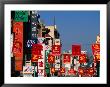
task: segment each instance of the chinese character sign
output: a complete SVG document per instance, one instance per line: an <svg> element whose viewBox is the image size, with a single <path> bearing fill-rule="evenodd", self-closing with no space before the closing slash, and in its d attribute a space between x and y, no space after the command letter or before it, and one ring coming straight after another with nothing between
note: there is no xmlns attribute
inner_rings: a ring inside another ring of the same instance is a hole
<svg viewBox="0 0 110 87"><path fill-rule="evenodd" d="M28 11L15 11L15 21L18 22L28 22Z"/></svg>
<svg viewBox="0 0 110 87"><path fill-rule="evenodd" d="M52 54L56 55L60 55L61 53L61 46L59 45L53 45L52 48Z"/></svg>
<svg viewBox="0 0 110 87"><path fill-rule="evenodd" d="M81 53L81 45L72 45L72 55L75 56L79 56Z"/></svg>

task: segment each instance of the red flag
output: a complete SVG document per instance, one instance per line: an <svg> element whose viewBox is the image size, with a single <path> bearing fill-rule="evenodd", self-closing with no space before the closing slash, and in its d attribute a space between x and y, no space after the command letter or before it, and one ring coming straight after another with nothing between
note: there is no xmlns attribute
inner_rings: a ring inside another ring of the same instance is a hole
<svg viewBox="0 0 110 87"><path fill-rule="evenodd" d="M63 67L61 68L60 69L60 73L65 73L65 68Z"/></svg>
<svg viewBox="0 0 110 87"><path fill-rule="evenodd" d="M52 48L52 54L56 55L60 55L61 53L61 46L59 45L53 45Z"/></svg>
<svg viewBox="0 0 110 87"><path fill-rule="evenodd" d="M49 54L48 57L48 62L51 63L55 63L55 56L51 54Z"/></svg>
<svg viewBox="0 0 110 87"><path fill-rule="evenodd" d="M67 63L65 64L70 63L70 54L62 54L64 55L63 60L64 65L65 63Z"/></svg>
<svg viewBox="0 0 110 87"><path fill-rule="evenodd" d="M51 73L55 73L55 68L53 66L51 69Z"/></svg>
<svg viewBox="0 0 110 87"><path fill-rule="evenodd" d="M81 53L81 45L72 45L72 55L75 56L79 56Z"/></svg>
<svg viewBox="0 0 110 87"><path fill-rule="evenodd" d="M86 54L81 54L79 57L79 63L86 63Z"/></svg>

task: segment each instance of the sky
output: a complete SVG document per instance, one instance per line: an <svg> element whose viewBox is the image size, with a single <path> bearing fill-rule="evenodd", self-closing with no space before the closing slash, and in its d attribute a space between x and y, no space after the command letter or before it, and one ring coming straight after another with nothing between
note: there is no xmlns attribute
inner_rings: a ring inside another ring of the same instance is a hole
<svg viewBox="0 0 110 87"><path fill-rule="evenodd" d="M54 23L54 15L55 17L55 23L57 27L58 32L60 33L60 37L62 44L62 51L67 51L72 49L72 45L75 44L81 44L81 49L84 50L89 51L87 52L91 54L91 45L93 42L94 44L96 40L96 36L100 34L100 11L38 11L38 12L40 15L40 20L41 18L46 26L51 25L55 24Z"/></svg>

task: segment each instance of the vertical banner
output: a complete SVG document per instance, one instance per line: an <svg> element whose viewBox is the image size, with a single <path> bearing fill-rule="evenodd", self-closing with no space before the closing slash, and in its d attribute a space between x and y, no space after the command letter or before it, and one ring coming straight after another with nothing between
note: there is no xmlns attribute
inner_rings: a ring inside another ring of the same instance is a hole
<svg viewBox="0 0 110 87"><path fill-rule="evenodd" d="M38 77L44 77L45 75L45 44L39 44L39 48L38 46L37 50L38 48L41 52L42 58L40 59L38 59Z"/></svg>
<svg viewBox="0 0 110 87"><path fill-rule="evenodd" d="M93 55L96 54L98 53L96 52L100 52L100 44L94 43L96 44L92 44L92 51Z"/></svg>
<svg viewBox="0 0 110 87"><path fill-rule="evenodd" d="M100 44L98 43L94 43L96 44L92 44L92 52L94 56L94 61L96 62L100 62Z"/></svg>
<svg viewBox="0 0 110 87"><path fill-rule="evenodd" d="M23 22L13 22L13 30L15 37L14 38L12 52L13 50L13 54L15 57L15 70L20 71L22 70L23 54Z"/></svg>
<svg viewBox="0 0 110 87"><path fill-rule="evenodd" d="M81 45L72 45L72 55L75 56L79 56L81 53Z"/></svg>
<svg viewBox="0 0 110 87"><path fill-rule="evenodd" d="M15 18L14 18L16 22L28 22L28 11L15 11Z"/></svg>

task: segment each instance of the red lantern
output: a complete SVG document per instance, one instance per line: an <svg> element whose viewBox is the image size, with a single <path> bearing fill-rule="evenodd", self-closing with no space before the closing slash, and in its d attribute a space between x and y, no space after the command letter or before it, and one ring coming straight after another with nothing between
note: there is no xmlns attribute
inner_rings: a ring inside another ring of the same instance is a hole
<svg viewBox="0 0 110 87"><path fill-rule="evenodd" d="M72 45L72 55L75 56L79 56L81 53L81 45Z"/></svg>

